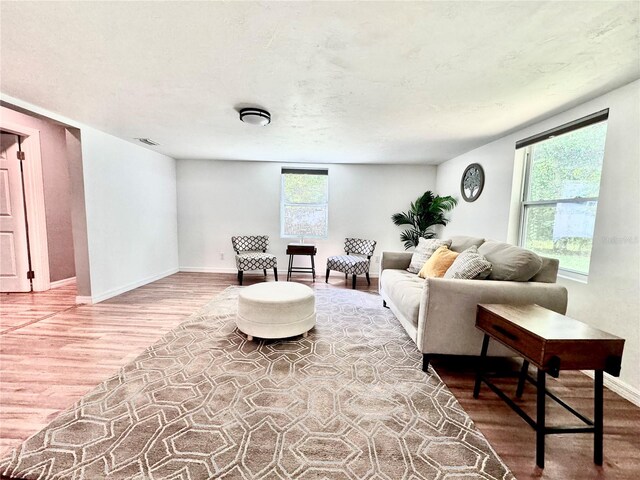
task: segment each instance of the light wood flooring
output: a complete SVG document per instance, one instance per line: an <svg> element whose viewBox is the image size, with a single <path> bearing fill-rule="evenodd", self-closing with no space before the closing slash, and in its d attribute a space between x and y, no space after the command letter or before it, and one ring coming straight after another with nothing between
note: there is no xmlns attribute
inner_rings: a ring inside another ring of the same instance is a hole
<svg viewBox="0 0 640 480"><path fill-rule="evenodd" d="M75 287L70 285L39 294L0 294L0 457L48 424L52 419L174 327L218 293L236 282L235 274L178 273L95 305L75 305ZM545 471L535 469L533 431L486 387L477 401L472 398L473 380L473 360L442 357L434 360L433 365L501 457L519 478L570 479L640 479L640 409L609 391L605 392L605 465L601 469L592 463L591 435L564 435L548 437ZM592 381L582 373L563 372L559 380L550 381L550 387L590 415L592 393ZM332 277L328 286L321 277L312 285L307 274L292 279L319 288L350 288L350 283L339 277ZM531 386L521 402L530 412L536 403ZM358 290L378 291L375 278L369 288L363 278L358 280ZM567 420L559 410L550 407L548 416L561 422ZM262 275L245 275L245 286L263 280Z"/></svg>

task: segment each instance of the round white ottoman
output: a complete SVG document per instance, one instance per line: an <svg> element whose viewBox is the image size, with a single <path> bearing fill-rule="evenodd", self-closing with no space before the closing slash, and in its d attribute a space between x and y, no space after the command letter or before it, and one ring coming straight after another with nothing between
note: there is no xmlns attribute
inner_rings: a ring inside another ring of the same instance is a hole
<svg viewBox="0 0 640 480"><path fill-rule="evenodd" d="M315 299L313 290L307 286L293 282L268 282L249 286L241 290L238 299L238 313L236 322L239 330L246 334L249 341L255 337L272 339L290 337L302 334L306 337L308 331L316 324Z"/></svg>

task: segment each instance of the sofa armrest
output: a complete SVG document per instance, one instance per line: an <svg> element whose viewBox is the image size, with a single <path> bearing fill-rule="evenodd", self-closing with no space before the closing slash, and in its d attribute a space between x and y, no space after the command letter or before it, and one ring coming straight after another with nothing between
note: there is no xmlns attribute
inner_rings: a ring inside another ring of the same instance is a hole
<svg viewBox="0 0 640 480"><path fill-rule="evenodd" d="M567 289L561 285L548 283L483 280L470 280L435 278L429 278L425 280L418 321L417 344L423 353L441 353L466 354L477 351L479 355L483 334L475 328L477 305L481 303L536 304L562 314L566 313L567 303Z"/></svg>
<svg viewBox="0 0 640 480"><path fill-rule="evenodd" d="M381 255L380 269L380 273L386 269L396 269L405 270L409 267L413 253L411 252L397 252L383 251Z"/></svg>

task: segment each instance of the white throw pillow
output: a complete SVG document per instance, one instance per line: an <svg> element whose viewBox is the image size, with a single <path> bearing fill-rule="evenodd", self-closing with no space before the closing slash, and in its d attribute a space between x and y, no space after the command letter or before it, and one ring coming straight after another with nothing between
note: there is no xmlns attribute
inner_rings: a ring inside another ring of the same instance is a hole
<svg viewBox="0 0 640 480"><path fill-rule="evenodd" d="M418 273L427 260L428 260L439 247L444 246L448 248L451 244L451 240L433 239L427 239L420 237L419 243L414 252L409 266L407 270L412 273Z"/></svg>
<svg viewBox="0 0 640 480"><path fill-rule="evenodd" d="M474 245L459 254L451 266L444 275L444 278L457 279L484 279L492 272L492 264L482 255L478 253L478 247Z"/></svg>

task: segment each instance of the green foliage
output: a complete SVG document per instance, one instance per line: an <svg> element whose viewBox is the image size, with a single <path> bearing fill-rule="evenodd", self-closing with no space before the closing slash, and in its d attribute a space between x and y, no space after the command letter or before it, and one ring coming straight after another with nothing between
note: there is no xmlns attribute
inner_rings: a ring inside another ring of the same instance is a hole
<svg viewBox="0 0 640 480"><path fill-rule="evenodd" d="M525 247L534 251L540 255L558 259L562 268L569 269L584 274L588 274L590 265L590 254L592 246L592 239L575 239L571 238L561 242L545 241L541 240L528 242Z"/></svg>
<svg viewBox="0 0 640 480"><path fill-rule="evenodd" d="M400 237L406 249L417 246L420 237L427 238L433 238L435 235L431 228L437 225L446 225L449 220L445 217L445 213L452 210L457 204L457 200L450 196L441 197L430 191L427 191L415 201L410 204L410 208L407 212L395 213L391 218L394 224L398 226L409 225L411 228L405 230L401 233Z"/></svg>
<svg viewBox="0 0 640 480"><path fill-rule="evenodd" d="M600 179L604 154L606 131L607 125L605 121L548 140L535 145L532 149L530 179L527 201L562 199L580 197L597 197L599 193Z"/></svg>
<svg viewBox="0 0 640 480"><path fill-rule="evenodd" d="M283 185L285 203L296 204L319 204L327 202L328 190L328 175L293 174L285 174Z"/></svg>
<svg viewBox="0 0 640 480"><path fill-rule="evenodd" d="M561 199L568 199L598 197L606 137L607 123L601 122L545 141L534 145L531 153L528 189L526 199L530 201L553 201ZM558 214L557 203L525 207L525 217L524 246L546 256L560 259L560 266L588 274L592 242L591 237L561 236L557 230ZM575 221L594 222L597 202L584 202L584 218L577 217Z"/></svg>
<svg viewBox="0 0 640 480"><path fill-rule="evenodd" d="M328 175L302 174L288 174L283 175L282 184L282 193L283 203L282 207L281 228L282 234L289 236L295 235L321 238L327 236L327 229Z"/></svg>

